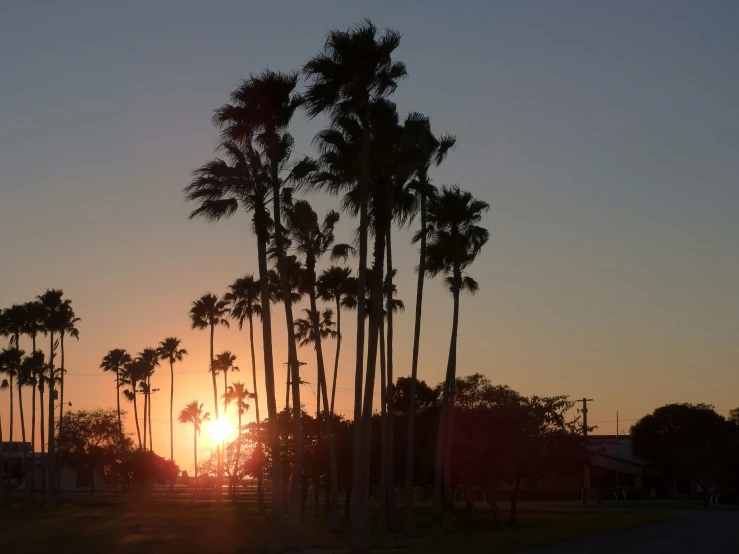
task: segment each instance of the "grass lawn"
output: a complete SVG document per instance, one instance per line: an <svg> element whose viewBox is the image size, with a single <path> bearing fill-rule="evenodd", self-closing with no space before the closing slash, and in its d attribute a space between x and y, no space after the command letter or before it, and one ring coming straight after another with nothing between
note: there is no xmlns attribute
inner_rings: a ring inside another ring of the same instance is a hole
<svg viewBox="0 0 739 554"><path fill-rule="evenodd" d="M69 504L60 510L43 512L16 505L0 509L0 550L3 554L84 553L128 554L132 553L185 554L192 551L201 554L218 554L265 551L268 538L268 522L249 504L233 505L226 500L221 507L212 503L177 499L155 498L135 508L121 498L112 497L93 499L81 497L69 500ZM405 552L454 553L487 551L499 553L519 552L534 547L581 536L626 527L657 520L659 516L641 514L588 511L521 512L517 529L492 529L490 521L483 518L471 523L460 524L456 533L438 540L420 539L411 542L390 537L378 541L378 548ZM346 534L328 534L320 519L307 514L303 532L304 548L316 548L326 552L342 552L347 544Z"/></svg>

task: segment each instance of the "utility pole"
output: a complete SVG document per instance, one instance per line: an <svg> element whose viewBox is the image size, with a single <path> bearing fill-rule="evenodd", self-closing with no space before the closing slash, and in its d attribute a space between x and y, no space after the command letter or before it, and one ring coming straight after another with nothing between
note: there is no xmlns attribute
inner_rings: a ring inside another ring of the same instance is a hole
<svg viewBox="0 0 739 554"><path fill-rule="evenodd" d="M583 467L583 480L582 503L584 507L587 502L588 493L590 488L590 468L587 461L585 461ZM593 399L587 399L585 397L578 401L582 402L583 406L580 411L583 415L583 434L587 444L588 429L587 416L588 412L587 403L593 401Z"/></svg>

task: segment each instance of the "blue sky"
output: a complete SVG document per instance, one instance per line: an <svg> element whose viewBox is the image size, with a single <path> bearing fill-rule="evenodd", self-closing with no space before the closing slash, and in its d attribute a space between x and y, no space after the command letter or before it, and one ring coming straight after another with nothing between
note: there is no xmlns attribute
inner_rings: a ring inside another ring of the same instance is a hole
<svg viewBox="0 0 739 554"><path fill-rule="evenodd" d="M486 220L492 238L471 273L482 283L477 298L463 298L459 373L480 372L529 394L568 394L595 398L590 419L610 422L617 409L627 421L669 401L706 401L721 409L733 408L739 380L739 257L739 160L739 5L729 2L348 2L5 2L0 13L0 260L0 307L27 300L51 286L65 289L82 320L80 344L69 347L70 393L80 408L115 404L108 380L94 377L99 359L112 347L139 350L175 333L192 353L184 365L181 405L208 383L194 374L207 363L207 337L189 330L186 314L190 302L205 291L220 292L241 273L256 272L254 240L243 217L216 226L189 220L181 192L192 170L210 157L218 137L209 120L241 78L263 69L296 70L321 47L327 30L371 18L380 28L394 27L405 35L396 56L407 64L409 75L393 97L402 115L415 110L430 116L435 131L456 133L459 145L433 177L436 183L458 183L492 205ZM425 310L421 377L435 383L442 379L452 310L441 283L429 282ZM406 230L397 233L398 290L410 309L398 319L396 372L407 375L410 364L415 254ZM326 121L298 115L293 126L298 154L312 154L311 139ZM338 407L348 413L351 403L351 345L343 350ZM233 330L223 333L216 349L232 349L247 367L246 339ZM333 198L315 198L319 211L335 207ZM341 229L346 237L355 223L345 218ZM167 412L163 397L155 408Z"/></svg>

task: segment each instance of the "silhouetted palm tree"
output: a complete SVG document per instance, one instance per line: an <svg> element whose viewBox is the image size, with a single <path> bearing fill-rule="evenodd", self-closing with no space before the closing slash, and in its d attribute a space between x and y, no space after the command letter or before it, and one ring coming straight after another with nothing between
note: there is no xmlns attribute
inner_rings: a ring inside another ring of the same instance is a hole
<svg viewBox="0 0 739 554"><path fill-rule="evenodd" d="M218 374L223 374L224 378L224 392L228 389L227 375L229 371L232 372L237 372L241 370L235 363L237 357L229 351L224 351L216 356L214 363L214 371ZM227 404L225 400L224 396L224 418L227 410Z"/></svg>
<svg viewBox="0 0 739 554"><path fill-rule="evenodd" d="M232 216L240 208L252 213L252 228L256 236L262 323L264 364L268 414L273 421L277 416L274 374L274 361L272 349L272 333L270 303L271 295L267 254L271 221L267 206L272 190L270 184L263 176L265 172L263 158L250 141L224 141L220 146L228 160L216 159L195 170L193 182L185 189L187 201L197 201L200 205L190 214L190 218L203 217L210 221L215 221ZM283 479L280 437L276 426L270 426L268 430L273 462L272 474L273 504L272 520L273 532L279 537L273 541L272 548L279 548L280 515L283 509L282 502ZM219 116L220 110L215 115Z"/></svg>
<svg viewBox="0 0 739 554"><path fill-rule="evenodd" d="M238 483L239 470L240 468L240 453L242 429L242 415L248 411L251 406L245 401L249 398L253 398L255 395L249 392L244 384L240 382L235 382L229 386L223 396L226 407L232 402L236 404L238 419L238 425L237 448L235 467L235 475Z"/></svg>
<svg viewBox="0 0 739 554"><path fill-rule="evenodd" d="M406 135L414 146L417 154L415 179L412 184L418 199L420 219L420 230L414 237L414 242L420 242L419 263L417 270L417 283L411 375L409 395L408 420L408 430L406 448L405 503L405 530L407 535L413 535L415 531L413 482L414 483L416 389L418 378L418 365L424 281L427 232L427 215L428 199L435 197L436 191L429 176L429 170L432 165L439 166L456 143L456 138L452 135L446 134L436 137L431 131L429 118L413 111L405 120Z"/></svg>
<svg viewBox="0 0 739 554"><path fill-rule="evenodd" d="M321 273L316 282L316 287L317 297L325 302L335 302L337 319L336 320L336 333L335 337L337 340L332 387L331 393L330 410L331 415L333 415L341 344L342 339L341 328L341 312L344 307L342 301L345 295L349 292L348 286L355 283L350 280L351 272L351 268L332 266ZM353 291L356 295L356 286Z"/></svg>
<svg viewBox="0 0 739 554"><path fill-rule="evenodd" d="M154 373L156 368L160 366L160 357L157 348L146 348L138 354L138 358L145 364L146 369L143 378L140 383L145 402L144 405L144 447L146 447L147 425L148 423L149 439L149 450L153 451L153 442L151 420L151 395L153 391L151 384L151 378Z"/></svg>
<svg viewBox="0 0 739 554"><path fill-rule="evenodd" d="M174 374L173 367L175 362L181 362L188 353L186 349L180 348L181 340L175 337L166 337L160 344L157 350L158 355L162 361L168 361L170 366L170 461L173 461L173 407L174 385Z"/></svg>
<svg viewBox="0 0 739 554"><path fill-rule="evenodd" d="M61 335L67 321L68 312L67 308L71 301L67 299L63 300L63 290L49 289L44 294L37 297L43 308L43 318L42 322L44 333L49 335L49 361L47 365L48 376L46 380L48 387L48 456L43 457L44 473L48 478L48 485L54 499L56 495L56 467L55 437L54 426L54 416L55 384L59 382L58 373L54 363L57 344L54 339L55 334ZM42 486L42 505L44 501L44 490ZM48 458L51 463L46 463Z"/></svg>
<svg viewBox="0 0 739 554"><path fill-rule="evenodd" d="M23 305L14 304L9 308L3 309L3 335L10 337L10 347L4 350L3 355L5 366L5 372L8 376L10 388L10 394L9 439L11 443L13 442L14 430L14 413L13 386L19 371L22 358L22 354L18 353L20 336L23 332L27 314ZM23 419L22 399L19 392L19 401L21 405L19 408L21 419L21 430L24 443L25 441L25 427Z"/></svg>
<svg viewBox="0 0 739 554"><path fill-rule="evenodd" d="M194 400L183 408L178 417L178 421L185 424L192 423L194 428L194 466L195 478L196 480L198 475L197 460L197 436L199 435L203 423L210 420L210 412L203 412L203 403L198 404L197 400Z"/></svg>
<svg viewBox="0 0 739 554"><path fill-rule="evenodd" d="M228 302L224 299L219 299L214 293L207 293L193 303L189 313L192 329L210 329L210 361L209 370L211 374L214 398L214 410L216 421L219 417L217 385L216 380L216 369L214 365L214 334L216 326L229 327L228 316ZM220 499L222 482L222 458L220 446L216 444L217 458L217 499Z"/></svg>
<svg viewBox="0 0 739 554"><path fill-rule="evenodd" d="M79 341L79 332L76 325L81 319L76 316L71 306L71 301L67 300L64 304L64 306L59 315L60 319L60 324L59 328L60 332L60 391L59 418L59 433L63 435L63 425L64 421L63 417L64 397L64 377L66 372L65 359L65 347L64 338L68 335Z"/></svg>
<svg viewBox="0 0 739 554"><path fill-rule="evenodd" d="M296 110L303 102L296 90L298 73L286 74L267 70L258 75L250 75L231 96L232 104L224 106L216 113L216 119L224 129L224 136L230 140L257 145L265 160L265 176L271 187L273 225L273 250L282 284L282 294L285 311L288 341L288 364L292 371L294 424L293 437L293 472L289 521L288 543L295 548L299 544L302 447L302 437L299 380L299 369L294 334L291 294L287 270L285 240L281 224L281 195L284 184L291 182L292 174L285 175L293 148L293 138L286 130ZM277 518L281 509L276 503L277 513L274 519L275 528L273 534L279 534ZM272 536L273 548L279 549L278 536ZM260 279L265 277L260 270Z"/></svg>
<svg viewBox="0 0 739 554"><path fill-rule="evenodd" d="M453 308L452 331L447 369L443 392L441 414L437 440L434 482L434 507L439 521L445 516L445 524L451 524L447 515L451 507L450 472L456 369L456 354L460 292L464 290L474 294L479 285L466 273L466 269L472 264L489 238L489 231L477 225L489 208L488 204L455 187L442 187L441 191L431 202L429 208L429 240L426 254L426 267L430 276L445 275L445 282L453 296ZM442 506L442 491L444 499Z"/></svg>
<svg viewBox="0 0 739 554"><path fill-rule="evenodd" d="M314 116L324 112L331 112L335 119L343 115L352 117L361 128L360 169L358 177L360 205L358 295L362 295L366 284L367 256L368 208L370 189L370 105L374 99L383 98L395 90L398 80L407 74L404 64L392 61L392 54L400 42L400 33L388 30L377 40L377 28L368 20L362 24L346 31L334 30L329 33L323 51L306 64L304 71L312 81L305 96L309 115ZM355 413L353 470L354 478L352 547L367 548L369 544L369 474L363 463L363 453L369 453L369 443L365 440L359 423L362 418L362 378L364 367L364 306L360 305L358 312L356 369L355 374Z"/></svg>
<svg viewBox="0 0 739 554"><path fill-rule="evenodd" d="M40 383L43 378L43 374L45 370L45 361L43 352L35 349L32 353L24 358L22 364L22 369L26 386L32 387L31 446L31 466L29 484L29 494L32 496L35 489L36 447L36 389L40 387ZM43 398L41 398L41 406L43 411Z"/></svg>
<svg viewBox="0 0 739 554"><path fill-rule="evenodd" d="M124 364L124 368L121 374L121 384L129 386L123 392L125 398L133 403L134 409L134 416L136 427L139 449L145 448L145 443L142 443L141 431L140 429L137 405L137 393L139 385L145 378L146 374L149 370L147 363L139 358L136 358Z"/></svg>
<svg viewBox="0 0 739 554"><path fill-rule="evenodd" d="M120 401L120 387L122 383L122 374L126 365L131 362L131 355L124 349L113 349L108 352L101 362L100 367L104 372L111 372L115 374L116 386L116 404L119 428L121 435L123 435Z"/></svg>
<svg viewBox="0 0 739 554"><path fill-rule="evenodd" d="M253 383L253 395L257 428L260 429L260 418L257 387L257 377L254 344L253 322L254 316L261 317L262 311L260 298L261 288L259 281L254 279L253 275L249 274L235 280L224 297L230 304L230 317L238 322L240 331L246 319L249 324L249 338ZM260 463L259 472L257 477L258 487L258 503L260 511L264 511L263 490L262 443L260 439L257 444L258 456Z"/></svg>

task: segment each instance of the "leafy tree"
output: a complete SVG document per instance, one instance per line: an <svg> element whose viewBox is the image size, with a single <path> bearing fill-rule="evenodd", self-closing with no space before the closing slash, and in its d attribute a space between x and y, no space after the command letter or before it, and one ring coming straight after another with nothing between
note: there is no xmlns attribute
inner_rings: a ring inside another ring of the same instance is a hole
<svg viewBox="0 0 739 554"><path fill-rule="evenodd" d="M95 469L101 470L114 465L120 461L125 451L131 448L131 440L121 434L117 419L117 411L110 409L98 409L89 411L83 410L67 413L59 423L57 430L57 440L59 452L71 466L87 470L89 474L90 490L91 494L95 492ZM62 423L64 430L62 434Z"/></svg>
<svg viewBox="0 0 739 554"><path fill-rule="evenodd" d="M708 404L669 404L656 409L653 413L643 417L631 427L632 447L634 453L652 463L670 481L674 492L675 480L682 477L703 480L706 485L719 480L720 467L717 452L723 444L730 428L726 420Z"/></svg>
<svg viewBox="0 0 739 554"><path fill-rule="evenodd" d="M186 349L180 348L181 340L175 337L167 337L162 341L157 349L157 353L162 361L168 361L170 366L170 461L173 461L173 408L174 386L174 372L173 367L175 362L181 362L188 353Z"/></svg>

